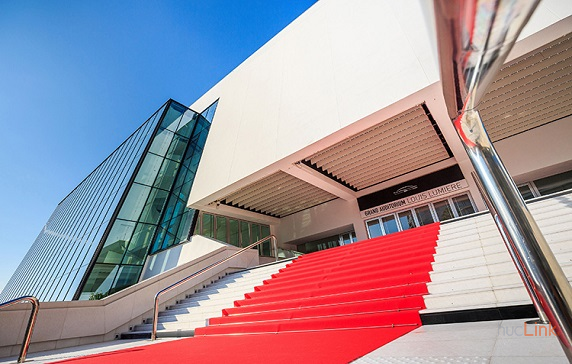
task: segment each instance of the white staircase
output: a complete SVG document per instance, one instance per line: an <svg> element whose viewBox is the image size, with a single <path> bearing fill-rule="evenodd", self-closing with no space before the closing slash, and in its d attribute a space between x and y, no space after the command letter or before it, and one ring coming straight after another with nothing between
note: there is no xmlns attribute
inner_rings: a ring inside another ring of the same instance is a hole
<svg viewBox="0 0 572 364"><path fill-rule="evenodd" d="M195 328L208 325L207 320L212 317L220 316L222 309L234 306L234 301L244 299L244 294L253 291L255 286L262 285L263 280L270 279L272 274L277 273L279 269L285 267L291 260L282 261L229 274L217 281L194 293L188 294L185 299L180 300L174 305L168 306L167 310L159 312L157 332L157 337L172 337L193 336ZM150 337L152 326L152 319L148 318L143 324L135 325L132 330L121 335L121 339L141 338Z"/></svg>
<svg viewBox="0 0 572 364"><path fill-rule="evenodd" d="M428 284L429 295L424 296L427 309L419 312L423 314L440 312L532 304L527 293L498 231L488 211L486 214L442 224L437 245L431 280ZM572 192L530 203L529 208L568 279L572 280Z"/></svg>

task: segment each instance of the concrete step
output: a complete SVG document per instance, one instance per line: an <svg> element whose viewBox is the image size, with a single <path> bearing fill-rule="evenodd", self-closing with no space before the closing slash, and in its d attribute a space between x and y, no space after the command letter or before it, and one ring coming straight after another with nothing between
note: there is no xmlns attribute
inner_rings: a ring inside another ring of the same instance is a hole
<svg viewBox="0 0 572 364"><path fill-rule="evenodd" d="M236 300L244 299L244 294L253 291L255 286L262 285L262 281L269 278L280 269L289 264L290 260L229 274L217 280L211 280L213 283L194 293L189 293L185 299L179 300L177 304L168 306L166 310L159 312L159 318L157 328L158 337L174 337L193 336L195 328L205 326L210 317L220 316L224 308L233 307ZM141 324L135 325L130 332L121 334L121 338L150 338L152 327L152 319L148 318Z"/></svg>

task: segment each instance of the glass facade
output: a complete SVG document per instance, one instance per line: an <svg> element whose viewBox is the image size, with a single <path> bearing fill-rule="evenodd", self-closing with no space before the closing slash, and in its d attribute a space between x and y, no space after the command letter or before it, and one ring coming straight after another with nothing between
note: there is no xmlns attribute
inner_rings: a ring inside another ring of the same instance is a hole
<svg viewBox="0 0 572 364"><path fill-rule="evenodd" d="M270 226L236 219L220 215L215 215L204 212L200 212L197 218L197 222L195 226L194 234L216 239L225 243L239 247L245 247L265 237L270 235ZM273 256L274 253L272 249L270 239L258 246L259 256Z"/></svg>
<svg viewBox="0 0 572 364"><path fill-rule="evenodd" d="M532 181L518 186L520 192L524 199L526 200L555 193L566 190L572 189L572 171L567 171Z"/></svg>
<svg viewBox="0 0 572 364"><path fill-rule="evenodd" d="M170 99L126 140L67 196L59 204L34 243L0 295L0 301L6 301L25 294L33 294L43 301L61 301L76 298L88 299L93 295L103 296L137 282L143 265L151 247L157 251L179 242L187 237L194 213L185 206L217 103L212 105L200 115Z"/></svg>

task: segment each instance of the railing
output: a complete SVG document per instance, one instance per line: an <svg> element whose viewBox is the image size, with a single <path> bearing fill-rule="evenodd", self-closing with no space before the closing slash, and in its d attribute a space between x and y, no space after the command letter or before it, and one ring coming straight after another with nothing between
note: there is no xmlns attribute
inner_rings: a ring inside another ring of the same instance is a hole
<svg viewBox="0 0 572 364"><path fill-rule="evenodd" d="M33 330L36 321L39 308L39 302L37 298L33 296L23 296L4 303L0 304L0 309L16 304L21 303L28 302L32 304L32 309L25 334L24 340L17 362L22 364L25 360L28 349L30 343Z"/></svg>
<svg viewBox="0 0 572 364"><path fill-rule="evenodd" d="M270 235L257 241L225 258L206 267L194 273L163 289L156 294L154 299L153 314L153 321L151 337L152 341L156 339L157 325L158 325L159 301L160 296L176 288L194 278L226 262L240 254L269 240L272 240L276 261L278 261L278 256L277 241L275 235Z"/></svg>
<svg viewBox="0 0 572 364"><path fill-rule="evenodd" d="M297 251L286 249L278 248L277 255L278 255L278 259L286 259L299 257L300 256L305 254Z"/></svg>

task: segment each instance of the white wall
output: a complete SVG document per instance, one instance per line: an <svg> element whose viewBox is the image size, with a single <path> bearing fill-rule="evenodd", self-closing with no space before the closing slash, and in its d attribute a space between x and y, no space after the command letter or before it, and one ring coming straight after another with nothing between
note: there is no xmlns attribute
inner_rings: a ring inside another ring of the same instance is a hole
<svg viewBox="0 0 572 364"><path fill-rule="evenodd" d="M373 0L364 1L326 0L316 4L241 65L191 107L198 110L220 97L215 117L189 200L194 203L218 190L295 152L351 123L393 103L438 80L438 70L427 31L429 27L423 14L423 7L415 1L398 2Z"/></svg>
<svg viewBox="0 0 572 364"><path fill-rule="evenodd" d="M568 117L525 132L495 143L495 147L510 174L514 177L517 183L525 182L552 174L555 174L572 168L572 117ZM539 175L534 173L542 173Z"/></svg>
<svg viewBox="0 0 572 364"><path fill-rule="evenodd" d="M193 109L202 110L219 97L219 103L189 200L190 205L201 206L233 189L224 188L246 177L257 179L280 168L271 165L276 162L290 163L294 161L294 154L336 131L401 100L439 80L433 22L430 2L413 0L400 1L364 0L320 0L192 105ZM570 0L548 0L541 3L523 35L529 35L572 14L572 8ZM250 180L243 180L238 185L246 184Z"/></svg>

